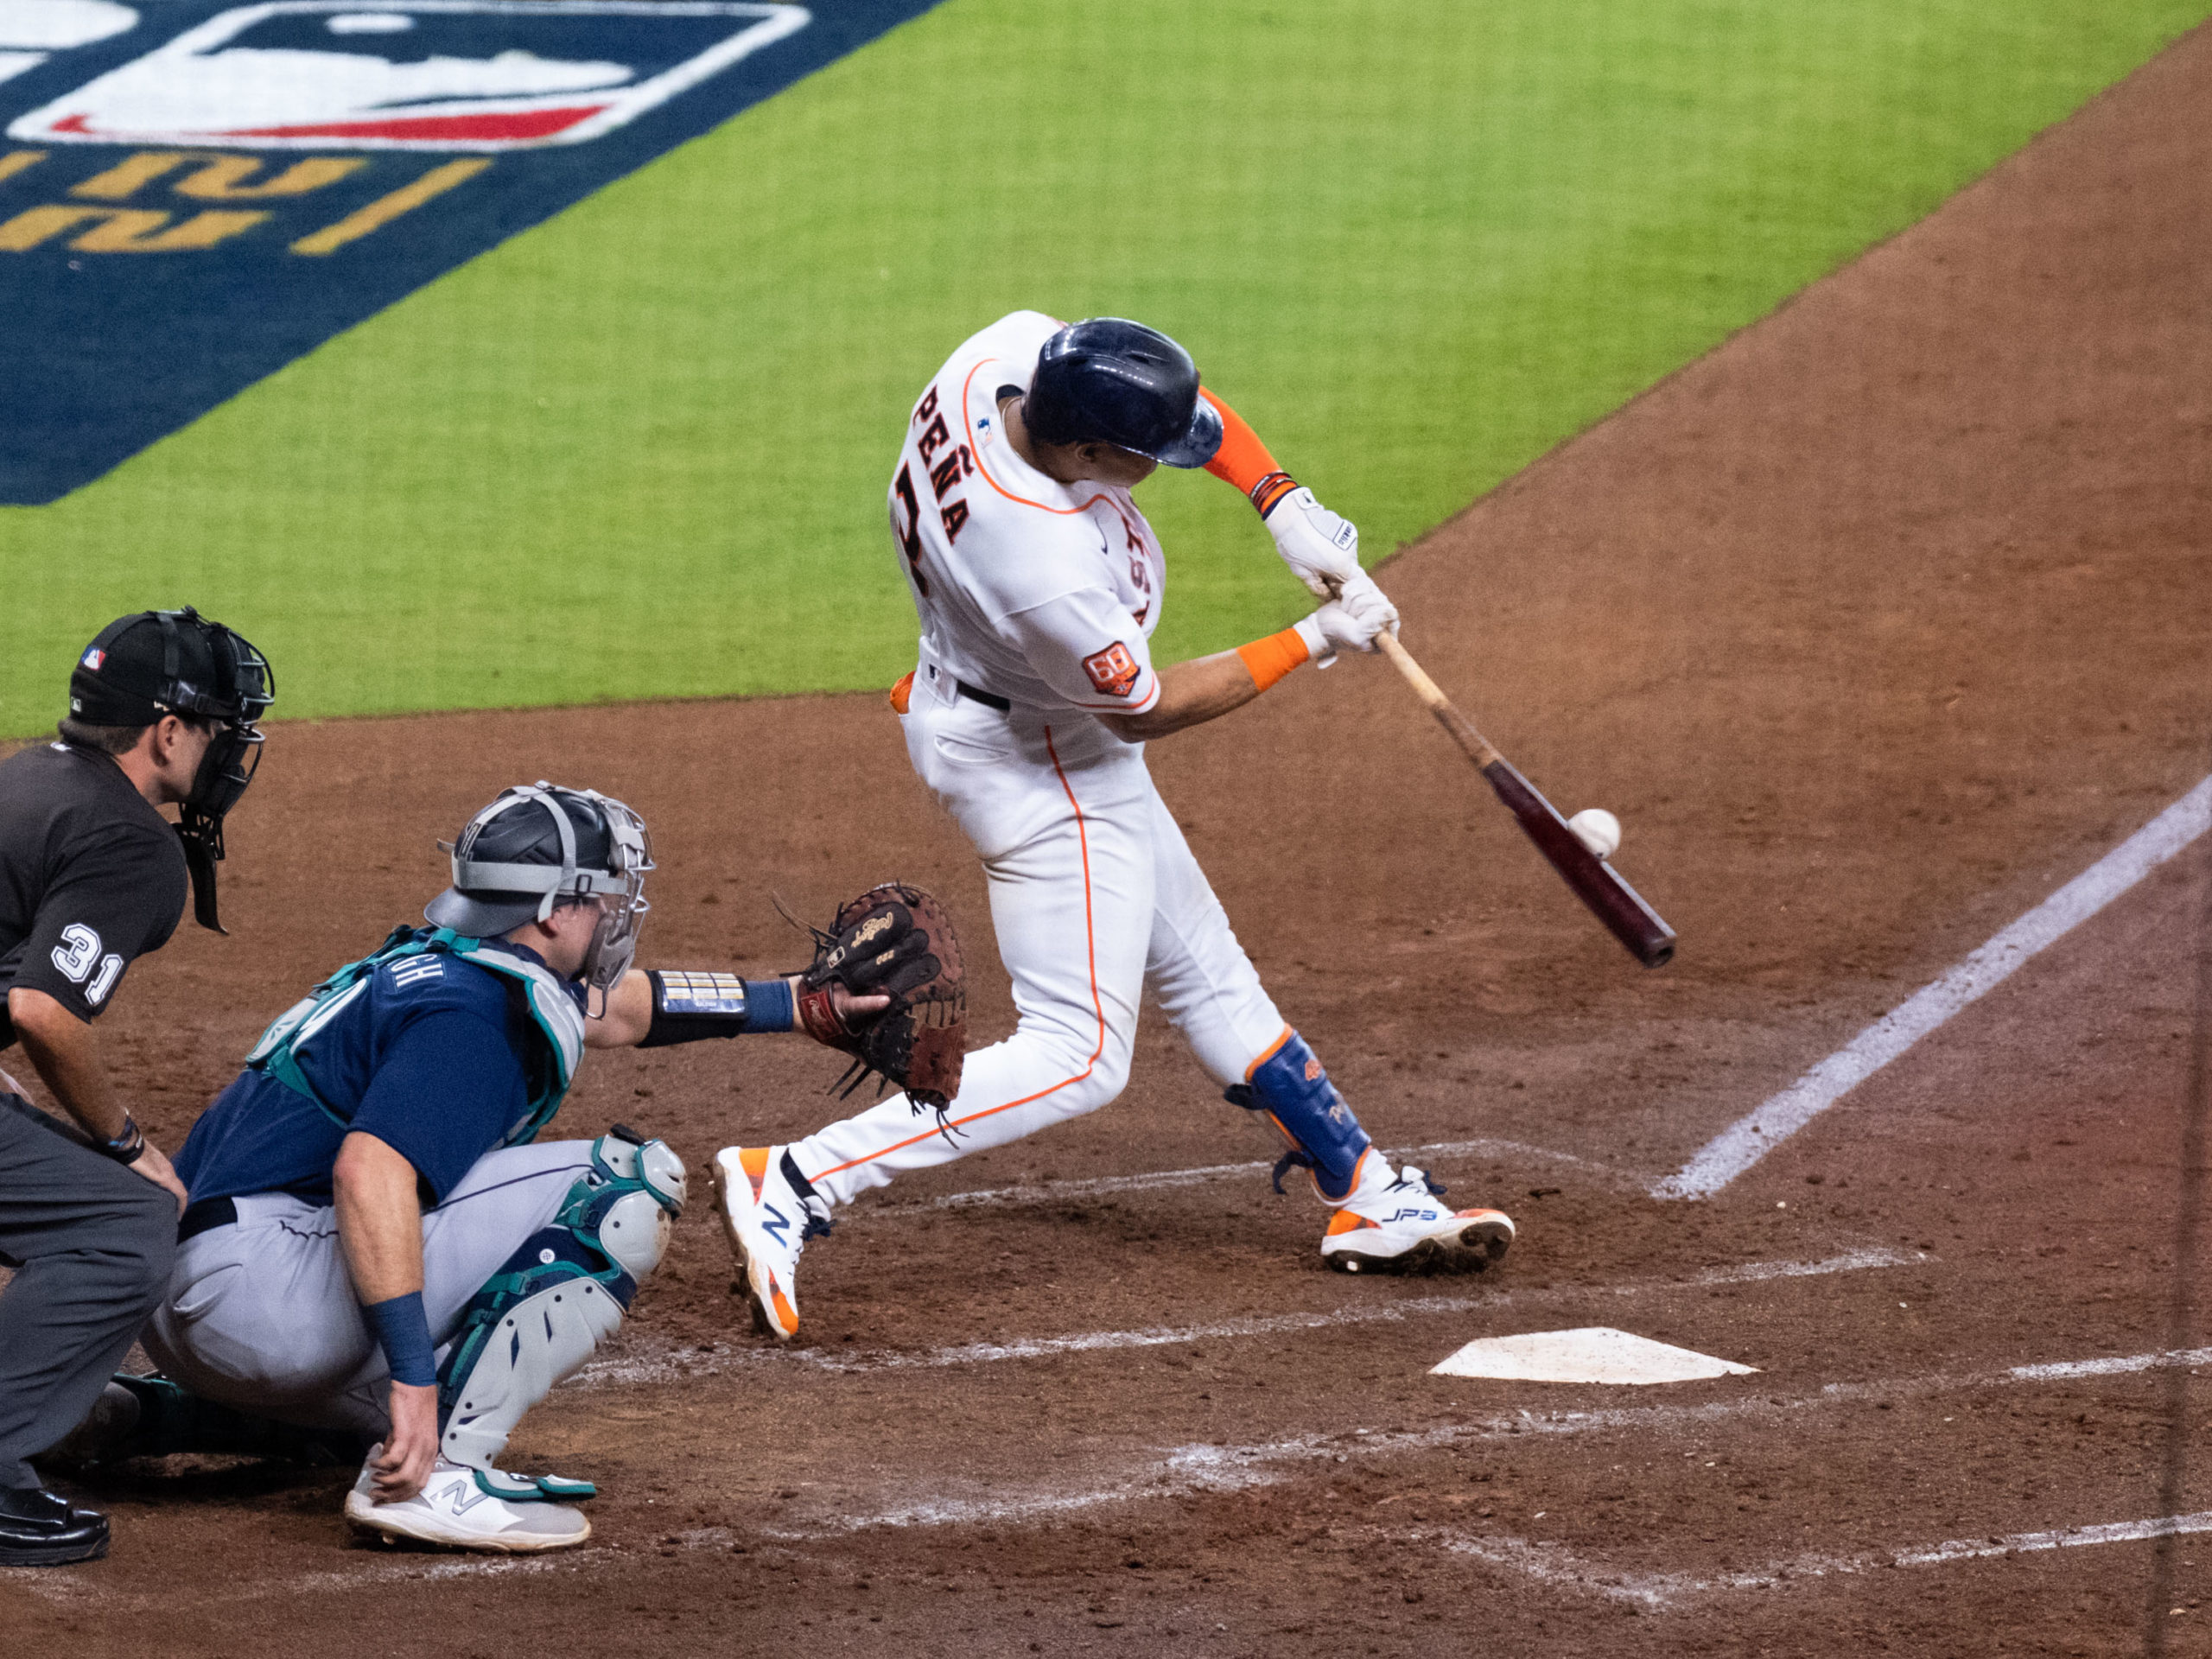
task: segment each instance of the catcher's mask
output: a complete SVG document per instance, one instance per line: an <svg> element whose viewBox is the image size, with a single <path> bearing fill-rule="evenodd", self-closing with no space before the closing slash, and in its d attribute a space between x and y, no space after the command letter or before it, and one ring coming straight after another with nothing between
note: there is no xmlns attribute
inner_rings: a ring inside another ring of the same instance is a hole
<svg viewBox="0 0 2212 1659"><path fill-rule="evenodd" d="M597 901L600 918L576 979L600 995L600 1006L632 963L647 904L643 895L645 873L655 868L643 819L624 804L593 791L565 788L542 781L531 785L510 787L474 817L454 842L438 843L452 858L452 886L426 906L425 918L433 924L475 938L501 936L531 921L548 922L559 905Z"/></svg>
<svg viewBox="0 0 2212 1659"><path fill-rule="evenodd" d="M241 636L187 607L180 610L137 613L111 622L83 652L70 678L71 717L92 726L143 726L171 715L215 728L181 810L178 828L193 882L195 918L201 926L219 932L216 864L224 858L223 819L245 791L257 769L264 737L256 723L275 699L273 673L266 658Z"/></svg>

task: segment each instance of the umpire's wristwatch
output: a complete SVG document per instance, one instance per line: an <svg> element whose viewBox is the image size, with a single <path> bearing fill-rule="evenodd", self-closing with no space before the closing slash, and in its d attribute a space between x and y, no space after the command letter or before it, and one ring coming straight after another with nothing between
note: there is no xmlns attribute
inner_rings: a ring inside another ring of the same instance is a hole
<svg viewBox="0 0 2212 1659"><path fill-rule="evenodd" d="M148 1144L143 1132L130 1115L126 1112L124 1129L120 1135L112 1139L95 1141L98 1149L118 1163L127 1166L136 1163L145 1152Z"/></svg>

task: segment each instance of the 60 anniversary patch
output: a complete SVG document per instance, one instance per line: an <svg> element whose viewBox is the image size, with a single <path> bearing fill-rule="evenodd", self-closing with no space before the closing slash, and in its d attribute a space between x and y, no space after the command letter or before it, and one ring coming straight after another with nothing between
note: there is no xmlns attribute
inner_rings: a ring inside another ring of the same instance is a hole
<svg viewBox="0 0 2212 1659"><path fill-rule="evenodd" d="M0 423L0 504L52 502L353 323L925 10L935 0L819 0L807 6L751 0L269 0L245 6L202 0L6 0L0 15L0 355L10 381Z"/></svg>

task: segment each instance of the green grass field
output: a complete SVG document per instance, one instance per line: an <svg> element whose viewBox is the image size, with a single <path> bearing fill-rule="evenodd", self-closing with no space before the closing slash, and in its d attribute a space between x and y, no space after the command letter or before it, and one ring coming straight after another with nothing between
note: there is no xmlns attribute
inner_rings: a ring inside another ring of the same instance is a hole
<svg viewBox="0 0 2212 1659"><path fill-rule="evenodd" d="M1083 0L952 1L412 297L53 507L0 509L6 649L0 655L0 735L28 735L52 721L74 652L117 612L189 601L242 629L276 660L284 716L881 685L910 664L914 619L884 529L883 484L910 397L955 343L1009 308L1133 315L1175 334L1290 468L1360 524L1371 563L1958 188L2207 15L2207 0ZM1162 660L1218 648L1287 621L1305 602L1240 497L1202 474L1160 478L1141 493L1171 552Z"/></svg>

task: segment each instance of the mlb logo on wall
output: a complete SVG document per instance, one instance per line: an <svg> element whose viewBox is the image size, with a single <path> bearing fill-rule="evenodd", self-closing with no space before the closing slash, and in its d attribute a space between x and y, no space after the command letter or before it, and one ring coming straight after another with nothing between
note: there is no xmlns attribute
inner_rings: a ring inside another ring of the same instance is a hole
<svg viewBox="0 0 2212 1659"><path fill-rule="evenodd" d="M228 10L9 125L8 137L25 142L90 142L273 148L404 147L490 151L598 138L754 52L804 29L810 15L793 4L672 3L641 0L279 0Z"/></svg>
<svg viewBox="0 0 2212 1659"><path fill-rule="evenodd" d="M0 359L10 366L10 409L0 426L0 504L36 505L56 499L353 323L928 8L935 0L818 0L806 6L757 0L270 0L245 6L201 0L0 0Z"/></svg>

